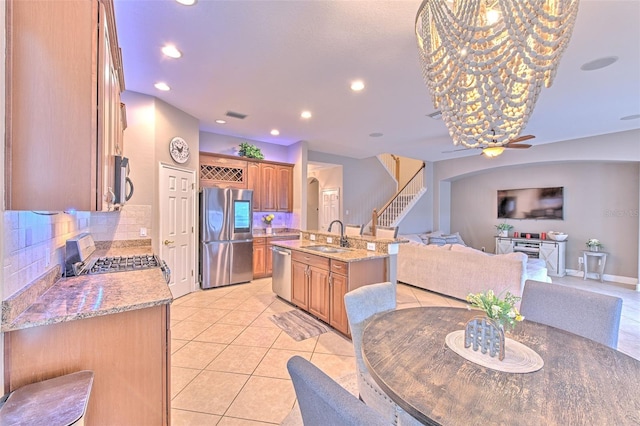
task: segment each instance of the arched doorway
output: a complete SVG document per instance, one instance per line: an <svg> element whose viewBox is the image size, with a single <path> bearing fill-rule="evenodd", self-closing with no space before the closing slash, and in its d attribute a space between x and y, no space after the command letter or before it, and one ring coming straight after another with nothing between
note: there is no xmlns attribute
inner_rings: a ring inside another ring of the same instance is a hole
<svg viewBox="0 0 640 426"><path fill-rule="evenodd" d="M319 181L314 177L309 177L307 180L307 214L306 229L311 230L318 230L319 224Z"/></svg>

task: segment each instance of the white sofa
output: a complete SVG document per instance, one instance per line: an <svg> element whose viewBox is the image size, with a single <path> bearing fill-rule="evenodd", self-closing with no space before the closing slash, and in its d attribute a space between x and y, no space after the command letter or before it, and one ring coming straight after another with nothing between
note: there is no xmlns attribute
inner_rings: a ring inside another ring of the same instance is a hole
<svg viewBox="0 0 640 426"><path fill-rule="evenodd" d="M544 262L539 259L530 259L523 253L513 253L498 255L489 254L460 244L430 245L410 241L400 244L397 259L397 281L464 300L469 293L477 293L492 289L497 295L508 291L517 296L521 296L525 281L529 279L546 282L550 282Z"/></svg>

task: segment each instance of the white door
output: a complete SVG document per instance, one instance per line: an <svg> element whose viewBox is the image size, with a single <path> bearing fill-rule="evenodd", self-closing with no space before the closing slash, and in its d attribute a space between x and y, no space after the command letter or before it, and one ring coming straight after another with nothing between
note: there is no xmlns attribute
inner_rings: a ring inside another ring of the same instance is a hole
<svg viewBox="0 0 640 426"><path fill-rule="evenodd" d="M340 202L339 189L323 189L322 192L322 210L321 229L326 230L331 222L334 220L340 219Z"/></svg>
<svg viewBox="0 0 640 426"><path fill-rule="evenodd" d="M195 177L193 171L180 169L164 164L160 164L160 200L159 204L160 238L160 258L167 263L171 271L170 289L175 299L189 293L195 289L195 220L194 216L195 208Z"/></svg>

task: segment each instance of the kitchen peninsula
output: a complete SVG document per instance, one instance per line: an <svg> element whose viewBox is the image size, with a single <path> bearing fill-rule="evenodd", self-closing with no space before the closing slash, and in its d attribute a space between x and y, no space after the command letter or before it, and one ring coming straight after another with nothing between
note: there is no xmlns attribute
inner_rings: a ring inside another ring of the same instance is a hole
<svg viewBox="0 0 640 426"><path fill-rule="evenodd" d="M2 330L5 334L5 392L10 392L24 385L83 370L94 371L94 380L84 424L168 424L170 404L170 345L169 308L173 298L159 267L143 270L71 277L58 279L46 278L53 283L26 305L18 299L28 299L29 289L16 297L3 302L3 315ZM97 251L97 254L124 255L150 253L151 246ZM11 306L23 304L25 310ZM60 276L59 265L53 274Z"/></svg>

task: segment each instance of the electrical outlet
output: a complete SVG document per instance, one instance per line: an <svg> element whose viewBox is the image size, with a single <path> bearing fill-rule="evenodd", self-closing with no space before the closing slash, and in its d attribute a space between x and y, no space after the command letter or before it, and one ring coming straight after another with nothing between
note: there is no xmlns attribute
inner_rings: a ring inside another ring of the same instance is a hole
<svg viewBox="0 0 640 426"><path fill-rule="evenodd" d="M376 247L375 243L369 242L367 244L367 250L371 251L375 251Z"/></svg>
<svg viewBox="0 0 640 426"><path fill-rule="evenodd" d="M310 234L309 238L310 238L311 241L315 241L316 239L316 235L314 234Z"/></svg>
<svg viewBox="0 0 640 426"><path fill-rule="evenodd" d="M481 251L484 252L485 252L485 247L483 247L485 246L481 247Z"/></svg>
<svg viewBox="0 0 640 426"><path fill-rule="evenodd" d="M333 242L333 238L331 237L327 237L327 243L329 243L329 244Z"/></svg>
<svg viewBox="0 0 640 426"><path fill-rule="evenodd" d="M140 230L139 235L140 233L140 237L146 237L147 235L147 228L145 227L141 227Z"/></svg>
<svg viewBox="0 0 640 426"><path fill-rule="evenodd" d="M578 257L578 264L583 264L583 259L582 257Z"/></svg>

